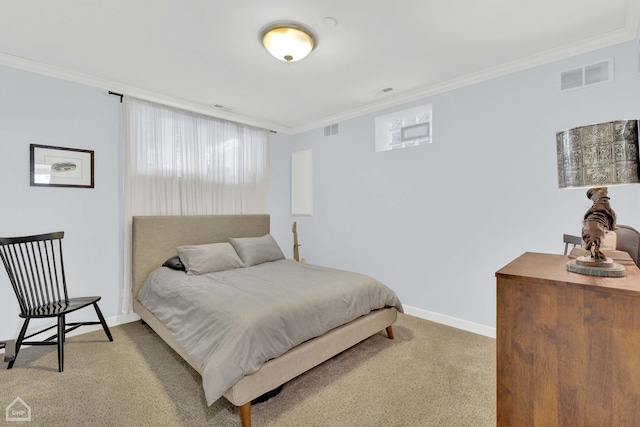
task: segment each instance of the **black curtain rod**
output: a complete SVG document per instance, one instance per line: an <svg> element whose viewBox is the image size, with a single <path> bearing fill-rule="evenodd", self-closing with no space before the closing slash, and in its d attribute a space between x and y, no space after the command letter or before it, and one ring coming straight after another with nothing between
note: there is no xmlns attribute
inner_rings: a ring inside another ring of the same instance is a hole
<svg viewBox="0 0 640 427"><path fill-rule="evenodd" d="M110 95L114 95L120 97L120 103L124 102L123 101L123 96L125 95L111 91L109 91L108 94Z"/></svg>

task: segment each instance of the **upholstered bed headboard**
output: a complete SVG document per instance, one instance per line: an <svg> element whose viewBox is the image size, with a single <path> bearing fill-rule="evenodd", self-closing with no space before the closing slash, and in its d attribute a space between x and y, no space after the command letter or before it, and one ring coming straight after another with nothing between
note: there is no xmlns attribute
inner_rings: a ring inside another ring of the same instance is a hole
<svg viewBox="0 0 640 427"><path fill-rule="evenodd" d="M177 254L175 247L182 245L192 245L210 243L226 242L231 237L260 237L270 232L270 216L265 214L258 215L222 215L200 216L133 216L132 235L132 255L133 293L134 299L147 276L156 268L160 267L165 260Z"/></svg>

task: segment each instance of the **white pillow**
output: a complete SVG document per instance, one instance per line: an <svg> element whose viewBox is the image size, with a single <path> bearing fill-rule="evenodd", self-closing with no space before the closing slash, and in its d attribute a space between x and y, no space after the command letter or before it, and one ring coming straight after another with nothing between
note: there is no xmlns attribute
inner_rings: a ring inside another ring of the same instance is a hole
<svg viewBox="0 0 640 427"><path fill-rule="evenodd" d="M248 267L266 262L274 261L286 258L285 257L274 238L269 234L260 237L240 238L230 238L229 241L239 256L246 267Z"/></svg>
<svg viewBox="0 0 640 427"><path fill-rule="evenodd" d="M229 242L208 244L180 246L176 248L180 259L185 267L187 274L196 275L244 267L243 263L234 249Z"/></svg>

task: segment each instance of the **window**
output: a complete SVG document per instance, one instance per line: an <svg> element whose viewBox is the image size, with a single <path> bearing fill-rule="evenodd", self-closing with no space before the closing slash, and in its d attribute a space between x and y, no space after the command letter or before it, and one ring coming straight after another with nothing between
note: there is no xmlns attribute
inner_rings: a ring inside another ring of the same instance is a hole
<svg viewBox="0 0 640 427"><path fill-rule="evenodd" d="M378 117L375 120L375 144L377 152L430 144L432 141L432 104L417 107Z"/></svg>
<svg viewBox="0 0 640 427"><path fill-rule="evenodd" d="M127 98L127 188L133 214L186 215L264 213L268 212L269 175L268 168L268 131L131 98Z"/></svg>

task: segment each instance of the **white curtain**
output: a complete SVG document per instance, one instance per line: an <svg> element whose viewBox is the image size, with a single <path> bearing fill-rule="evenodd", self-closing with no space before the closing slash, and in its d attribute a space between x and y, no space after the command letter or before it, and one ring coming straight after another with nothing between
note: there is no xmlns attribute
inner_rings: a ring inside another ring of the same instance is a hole
<svg viewBox="0 0 640 427"><path fill-rule="evenodd" d="M269 187L269 131L152 103L125 96L124 101L124 160L125 164L124 195L125 255L124 266L123 313L131 313L131 229L132 217L138 215L191 215L268 213Z"/></svg>

